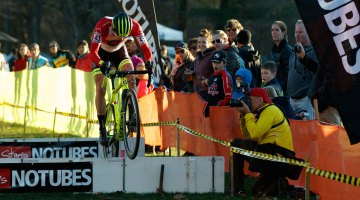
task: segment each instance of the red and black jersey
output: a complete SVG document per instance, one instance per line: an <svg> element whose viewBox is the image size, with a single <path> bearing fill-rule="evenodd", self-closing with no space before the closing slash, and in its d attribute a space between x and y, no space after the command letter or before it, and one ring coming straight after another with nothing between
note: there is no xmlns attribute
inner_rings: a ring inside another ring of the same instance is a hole
<svg viewBox="0 0 360 200"><path fill-rule="evenodd" d="M108 52L114 52L120 49L124 45L124 38L119 37L112 32L112 25L111 25L113 17L106 16L99 20L94 28L92 41L91 43L90 54L92 61L98 65L101 59L98 53L100 47ZM142 29L140 25L136 20L132 19L132 24L133 24L131 32L129 36L133 36L134 38L140 46L144 55L144 61L152 61L152 55L151 50L145 37Z"/></svg>
<svg viewBox="0 0 360 200"><path fill-rule="evenodd" d="M208 82L209 86L208 87L208 94L207 101L204 106L203 110L206 117L209 115L209 106L223 106L228 105L232 95L231 80L229 76L225 70L220 70L209 77Z"/></svg>

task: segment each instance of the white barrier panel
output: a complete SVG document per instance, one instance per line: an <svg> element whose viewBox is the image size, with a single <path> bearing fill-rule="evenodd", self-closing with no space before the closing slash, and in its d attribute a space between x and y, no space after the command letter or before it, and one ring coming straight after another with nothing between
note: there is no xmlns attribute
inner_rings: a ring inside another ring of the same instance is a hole
<svg viewBox="0 0 360 200"><path fill-rule="evenodd" d="M88 157L90 158L103 157L103 147L98 144L98 138L31 138L27 139L0 139L0 158L81 158ZM140 138L140 142L139 146L138 157L145 157L145 149L144 138ZM120 146L123 150L123 142L120 142Z"/></svg>
<svg viewBox="0 0 360 200"><path fill-rule="evenodd" d="M224 157L139 157L134 160L119 158L104 159L100 158L88 158L72 160L66 159L1 159L0 169L0 192L22 192L26 191L39 192L49 191L58 192L64 191L81 192L102 192L107 193L121 191L132 193L155 193L159 187L160 182L161 166L164 165L163 182L163 192L176 192L207 193L209 192L224 193Z"/></svg>

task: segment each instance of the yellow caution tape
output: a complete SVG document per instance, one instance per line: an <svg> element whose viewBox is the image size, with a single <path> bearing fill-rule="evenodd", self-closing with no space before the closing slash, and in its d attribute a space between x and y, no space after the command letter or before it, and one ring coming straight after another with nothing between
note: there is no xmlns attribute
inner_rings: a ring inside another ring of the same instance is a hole
<svg viewBox="0 0 360 200"><path fill-rule="evenodd" d="M230 146L230 142L227 142L210 136L202 134L193 130L191 130L191 129L179 124L178 127L179 129L192 135L193 135L203 138L219 143L225 146Z"/></svg>
<svg viewBox="0 0 360 200"><path fill-rule="evenodd" d="M306 170L306 172L312 174L322 177L330 179L335 181L344 183L349 184L355 186L360 186L360 178L355 177L340 173L317 169L312 167L308 167Z"/></svg>
<svg viewBox="0 0 360 200"><path fill-rule="evenodd" d="M5 102L0 105L5 105L18 108L24 108L26 107L16 105L6 102Z"/></svg>
<svg viewBox="0 0 360 200"><path fill-rule="evenodd" d="M230 147L231 151L235 153L239 153L239 154L254 158L258 158L259 159L273 161L285 163L295 165L304 167L308 167L309 164L303 161L296 160L279 156L253 151L248 150L235 147Z"/></svg>
<svg viewBox="0 0 360 200"><path fill-rule="evenodd" d="M146 127L153 126L174 126L178 124L178 121L170 121L166 122L162 122L146 123L140 125Z"/></svg>
<svg viewBox="0 0 360 200"><path fill-rule="evenodd" d="M76 117L82 119L87 119L87 116L84 116L70 113L62 112L55 112L58 114L65 116Z"/></svg>

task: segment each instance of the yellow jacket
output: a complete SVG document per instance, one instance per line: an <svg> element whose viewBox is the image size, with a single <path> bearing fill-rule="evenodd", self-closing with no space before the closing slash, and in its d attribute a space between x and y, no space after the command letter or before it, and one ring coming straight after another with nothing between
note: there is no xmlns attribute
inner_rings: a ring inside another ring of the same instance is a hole
<svg viewBox="0 0 360 200"><path fill-rule="evenodd" d="M259 144L272 143L285 148L289 150L293 151L293 144L291 132L290 127L282 112L277 106L273 105L266 104L257 110L264 109L256 120L254 113L247 113L244 117L240 119L241 129L245 138L248 138L257 141ZM278 126L274 127L272 126L279 124Z"/></svg>

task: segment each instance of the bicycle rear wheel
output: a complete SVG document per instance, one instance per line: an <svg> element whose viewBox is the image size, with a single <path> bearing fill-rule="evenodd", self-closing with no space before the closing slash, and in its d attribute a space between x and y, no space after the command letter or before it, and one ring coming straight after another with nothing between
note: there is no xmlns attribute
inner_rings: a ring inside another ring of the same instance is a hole
<svg viewBox="0 0 360 200"><path fill-rule="evenodd" d="M117 121L115 113L114 105L110 104L107 105L106 115L106 119L105 126L107 131L107 135L109 142L108 146L103 146L104 153L104 157L118 157L119 155L119 141L116 136L117 136Z"/></svg>
<svg viewBox="0 0 360 200"><path fill-rule="evenodd" d="M123 131L124 141L125 151L127 155L130 159L134 159L137 155L139 147L140 139L140 117L138 105L138 102L136 94L133 89L128 89L125 91L125 95L123 98Z"/></svg>

